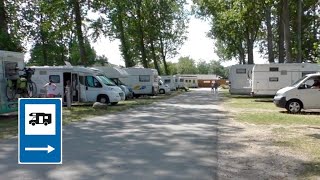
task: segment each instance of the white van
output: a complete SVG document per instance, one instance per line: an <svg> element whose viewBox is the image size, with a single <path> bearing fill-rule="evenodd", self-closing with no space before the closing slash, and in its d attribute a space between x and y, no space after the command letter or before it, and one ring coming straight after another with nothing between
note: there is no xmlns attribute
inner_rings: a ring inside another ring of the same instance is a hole
<svg viewBox="0 0 320 180"><path fill-rule="evenodd" d="M278 90L274 98L274 104L279 107L282 108L286 108L288 112L293 113L297 113L301 111L301 109L320 109L320 88L314 87L313 86L315 79L319 80L320 82L320 73L316 73L314 74L310 74L306 75L299 80L295 83L290 86Z"/></svg>
<svg viewBox="0 0 320 180"><path fill-rule="evenodd" d="M320 67L318 64L302 63L288 63L284 64L257 64L253 67L252 74L252 88L251 95L256 96L274 96L278 90L282 88L290 85L298 80L305 75L313 73L320 71Z"/></svg>
<svg viewBox="0 0 320 180"><path fill-rule="evenodd" d="M165 84L160 78L159 83L159 93L162 94L170 94L171 92L170 86L167 84Z"/></svg>
<svg viewBox="0 0 320 180"><path fill-rule="evenodd" d="M175 75L175 83L176 89L180 89L185 87L184 78L179 75Z"/></svg>
<svg viewBox="0 0 320 180"><path fill-rule="evenodd" d="M170 88L170 90L176 90L177 86L176 88L176 77L174 76L161 76L160 78L163 82L163 83L168 85Z"/></svg>
<svg viewBox="0 0 320 180"><path fill-rule="evenodd" d="M131 88L135 97L137 97L141 95L157 95L159 91L159 79L157 70L153 69L145 68L137 68L134 67L130 68L123 68L129 75L128 77L124 78L119 78L120 80Z"/></svg>
<svg viewBox="0 0 320 180"><path fill-rule="evenodd" d="M123 99L121 100L125 100L132 97L132 94L129 89L119 78L123 77L127 77L128 75L125 71L119 68L115 67L106 67L100 66L102 67L91 67L90 69L96 72L104 74L107 78L114 82L124 93L124 96L120 97Z"/></svg>
<svg viewBox="0 0 320 180"><path fill-rule="evenodd" d="M120 88L115 85L112 81L107 78L102 74L97 73L89 69L84 67L74 66L34 66L29 68L35 69L34 75L32 77L32 81L34 81L38 88L38 97L45 97L46 91L43 86L51 80L57 85L56 94L58 96L63 97L65 103L66 101L65 95L64 91L68 81L71 85L72 99L73 102L93 102L110 103L113 105L117 104L121 99L124 94Z"/></svg>
<svg viewBox="0 0 320 180"><path fill-rule="evenodd" d="M230 94L247 95L249 95L250 94L252 89L251 84L251 76L252 70L254 66L253 64L237 64L239 65L234 65L230 67L229 72L229 79L228 77L229 83L229 90Z"/></svg>
<svg viewBox="0 0 320 180"><path fill-rule="evenodd" d="M17 98L12 98L8 97L7 93L7 87L8 79L15 78L15 79L20 77L18 76L22 74L20 73L18 69L22 69L25 67L24 60L24 55L25 54L16 52L4 51L0 50L0 114L12 112L17 110L18 106Z"/></svg>

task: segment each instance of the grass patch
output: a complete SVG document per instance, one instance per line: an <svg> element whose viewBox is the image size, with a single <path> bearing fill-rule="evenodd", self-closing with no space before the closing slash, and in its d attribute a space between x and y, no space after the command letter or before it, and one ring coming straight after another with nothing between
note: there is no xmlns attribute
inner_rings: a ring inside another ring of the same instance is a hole
<svg viewBox="0 0 320 180"><path fill-rule="evenodd" d="M92 109L92 105L80 106L74 106L69 109L63 106L63 124L65 125L72 122L81 121L85 120L85 118L107 114L123 111L134 107L148 105L152 103L170 98L183 93L185 91L175 91L168 95L148 96L136 99L129 100L125 101L122 101L118 104L114 106L108 106L107 109ZM0 139L2 139L18 135L18 116L13 116L11 117L0 117Z"/></svg>
<svg viewBox="0 0 320 180"><path fill-rule="evenodd" d="M273 113L267 112L262 112L264 111L260 112L244 112L246 113L241 112L236 114L236 120L238 120L242 122L245 122L260 125L270 125L274 124L279 125L319 125L320 127L320 120L319 115L298 114L292 114L277 112Z"/></svg>
<svg viewBox="0 0 320 180"><path fill-rule="evenodd" d="M17 117L1 117L0 122L0 139L7 138L13 135L17 135L18 133L18 121Z"/></svg>

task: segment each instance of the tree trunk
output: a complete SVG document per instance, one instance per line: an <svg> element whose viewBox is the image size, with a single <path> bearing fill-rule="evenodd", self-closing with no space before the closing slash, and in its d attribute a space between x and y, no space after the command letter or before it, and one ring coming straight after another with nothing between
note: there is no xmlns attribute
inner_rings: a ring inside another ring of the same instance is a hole
<svg viewBox="0 0 320 180"><path fill-rule="evenodd" d="M278 43L278 47L279 55L278 59L279 63L284 63L284 34L283 17L283 0L280 0L280 2L278 8L278 36L279 34Z"/></svg>
<svg viewBox="0 0 320 180"><path fill-rule="evenodd" d="M148 63L146 57L146 52L144 44L144 33L142 25L142 21L141 8L141 0L139 0L138 3L137 11L138 25L138 30L139 36L140 42L139 40L140 46L140 50L142 58L142 63L144 68L148 68Z"/></svg>
<svg viewBox="0 0 320 180"><path fill-rule="evenodd" d="M266 18L267 32L268 48L268 55L269 63L274 63L274 59L273 44L272 26L271 23L271 6L270 6L266 8Z"/></svg>
<svg viewBox="0 0 320 180"><path fill-rule="evenodd" d="M301 43L302 39L301 40L302 31L301 33L302 27L301 21L302 17L302 0L298 0L298 19L297 21L298 25L297 36L298 40L297 38L298 46L298 52L297 63L301 63L302 61L302 41Z"/></svg>
<svg viewBox="0 0 320 180"><path fill-rule="evenodd" d="M80 6L80 2L77 0L73 0L74 11L75 15L75 19L77 35L79 47L80 56L81 64L86 66L87 64L87 58L85 50L84 41L84 39L82 29L82 22Z"/></svg>
<svg viewBox="0 0 320 180"><path fill-rule="evenodd" d="M161 53L162 61L164 65L165 74L168 75L169 75L169 72L166 60L166 56L164 50L164 45L163 40L160 36L160 45Z"/></svg>
<svg viewBox="0 0 320 180"><path fill-rule="evenodd" d="M244 49L241 47L242 50L239 50L239 55L240 61L239 59L239 64L246 64L245 55Z"/></svg>
<svg viewBox="0 0 320 180"><path fill-rule="evenodd" d="M290 33L290 23L289 8L289 4L288 0L283 0L283 11L284 29L284 39L285 43L286 57L286 62L291 63L293 62L291 56L291 50Z"/></svg>
<svg viewBox="0 0 320 180"><path fill-rule="evenodd" d="M43 17L41 13L40 18L40 35L42 47L41 46L43 58L42 65L48 65L48 60L47 45L47 39L45 34L43 30Z"/></svg>
<svg viewBox="0 0 320 180"><path fill-rule="evenodd" d="M124 13L122 9L121 10L121 6L117 3L118 12L117 16L118 20L118 27L120 32L121 50L123 56L125 61L125 66L128 67L133 67L135 65L133 61L130 57L129 54L129 50L128 45L126 39L123 23L123 16L122 14ZM116 2L118 2L117 0Z"/></svg>
<svg viewBox="0 0 320 180"><path fill-rule="evenodd" d="M8 24L5 4L4 0L0 0L0 48L1 50L16 51L14 44L11 39L10 35L8 32Z"/></svg>
<svg viewBox="0 0 320 180"><path fill-rule="evenodd" d="M152 56L153 60L155 69L157 70L159 75L161 75L160 67L159 67L156 54L153 40L151 40L151 43L150 41Z"/></svg>
<svg viewBox="0 0 320 180"><path fill-rule="evenodd" d="M248 62L248 64L254 64L253 48L253 41L250 35L250 32L248 27L246 28L246 32L247 38L246 36L247 46Z"/></svg>

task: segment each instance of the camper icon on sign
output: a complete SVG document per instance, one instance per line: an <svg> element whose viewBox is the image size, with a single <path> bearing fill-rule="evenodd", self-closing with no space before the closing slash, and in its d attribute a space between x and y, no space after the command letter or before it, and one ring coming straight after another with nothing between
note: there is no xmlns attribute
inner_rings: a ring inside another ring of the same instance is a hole
<svg viewBox="0 0 320 180"><path fill-rule="evenodd" d="M47 125L52 123L52 116L51 114L41 113L31 113L28 115L33 117L32 118L29 122L29 124L32 124L30 125L35 126L37 124L42 124L46 126L47 126Z"/></svg>

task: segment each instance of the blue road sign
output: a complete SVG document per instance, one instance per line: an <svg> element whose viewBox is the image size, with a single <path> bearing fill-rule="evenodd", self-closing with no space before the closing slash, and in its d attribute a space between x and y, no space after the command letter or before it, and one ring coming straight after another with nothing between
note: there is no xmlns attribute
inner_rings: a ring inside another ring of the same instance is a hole
<svg viewBox="0 0 320 180"><path fill-rule="evenodd" d="M18 158L19 164L62 164L62 99L56 98L19 98L19 121Z"/></svg>

